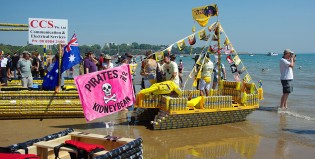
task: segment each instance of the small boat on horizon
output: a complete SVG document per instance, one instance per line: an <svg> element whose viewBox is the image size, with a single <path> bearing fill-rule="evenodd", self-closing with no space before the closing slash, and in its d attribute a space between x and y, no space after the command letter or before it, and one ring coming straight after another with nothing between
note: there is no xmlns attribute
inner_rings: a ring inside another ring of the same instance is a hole
<svg viewBox="0 0 315 159"><path fill-rule="evenodd" d="M278 56L278 54L274 52L269 52L268 51L267 56Z"/></svg>

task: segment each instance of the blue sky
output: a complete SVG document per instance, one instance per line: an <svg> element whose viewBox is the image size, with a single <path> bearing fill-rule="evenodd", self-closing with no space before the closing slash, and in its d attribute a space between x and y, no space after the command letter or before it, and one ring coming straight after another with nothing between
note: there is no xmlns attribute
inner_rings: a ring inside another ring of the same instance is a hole
<svg viewBox="0 0 315 159"><path fill-rule="evenodd" d="M194 23L191 14L191 8L214 3L217 3L219 8L219 19L230 40L238 52L242 52L265 53L269 51L281 52L286 48L290 48L298 53L315 53L314 45L315 39L315 8L315 0L265 0L261 1L253 0L241 0L237 1L227 0L216 0L212 1L198 0L160 0L156 1L142 0L93 0L89 1L77 0L78 1L71 0L65 1L57 0L53 1L41 0L24 1L10 0L1 3L0 16L0 23L15 23L28 24L28 18L37 18L68 19L69 31L69 39L74 32L77 34L80 45L100 44L102 46L107 42L114 42L119 44L136 42L140 43L169 45L191 34L191 29ZM28 32L0 32L0 43L15 45L25 45L28 39ZM215 21L214 17L211 22Z"/></svg>

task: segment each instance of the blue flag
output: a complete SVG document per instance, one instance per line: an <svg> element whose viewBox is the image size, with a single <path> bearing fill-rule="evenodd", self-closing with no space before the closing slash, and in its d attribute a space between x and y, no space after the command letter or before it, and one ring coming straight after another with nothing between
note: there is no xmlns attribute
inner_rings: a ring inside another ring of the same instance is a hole
<svg viewBox="0 0 315 159"><path fill-rule="evenodd" d="M62 64L61 73L80 63L82 59L82 56L81 58L80 53L77 40L76 34L75 33L69 42L64 48L64 53L62 59Z"/></svg>
<svg viewBox="0 0 315 159"><path fill-rule="evenodd" d="M58 77L59 79L58 75L59 77L58 64L59 62L57 61L50 65L53 65L51 70L47 73L43 80L42 87L45 90L54 90L57 85L58 85L58 80L59 82Z"/></svg>

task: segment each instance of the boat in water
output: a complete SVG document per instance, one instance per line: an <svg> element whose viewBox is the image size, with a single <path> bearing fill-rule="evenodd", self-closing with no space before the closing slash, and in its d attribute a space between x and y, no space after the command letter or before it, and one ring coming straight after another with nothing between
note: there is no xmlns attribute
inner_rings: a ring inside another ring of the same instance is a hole
<svg viewBox="0 0 315 159"><path fill-rule="evenodd" d="M268 51L267 56L278 56L278 54L274 52L269 52Z"/></svg>
<svg viewBox="0 0 315 159"><path fill-rule="evenodd" d="M201 68L206 60L207 54L209 54L216 57L220 64L222 53L228 54L230 66L232 70L233 81L223 80L223 79L218 82L220 88L209 90L208 96L201 96L200 91L192 88L190 89L181 88L172 81L167 81L154 84L149 88L143 89L137 94L135 108L137 108L137 121L148 124L148 123L152 124L151 127L156 130L174 129L181 128L195 127L230 123L244 121L249 114L259 108L259 100L263 100L263 91L262 86L258 88L251 78L247 70L225 33L220 23L217 21L209 26L203 26L204 28L198 31L199 36L203 31L205 35L205 28L209 31L209 35L206 36L211 38L206 38L207 49L203 49L199 54L199 57L189 76L190 77L195 77L195 82L200 76ZM205 13L211 9L211 13L216 13L217 10L216 5L210 5L197 8ZM215 42L217 44L208 46L210 42ZM224 45L220 42L224 40ZM201 41L206 40L203 37ZM181 44L184 40L180 40ZM198 34L195 31L193 34Z"/></svg>

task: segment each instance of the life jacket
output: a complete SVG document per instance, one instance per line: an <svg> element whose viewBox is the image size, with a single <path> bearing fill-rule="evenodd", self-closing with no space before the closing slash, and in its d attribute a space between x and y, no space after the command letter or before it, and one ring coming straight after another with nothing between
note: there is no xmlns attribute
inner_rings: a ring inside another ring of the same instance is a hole
<svg viewBox="0 0 315 159"><path fill-rule="evenodd" d="M0 153L0 158L3 159L40 159L37 155L31 154L24 154L8 153Z"/></svg>
<svg viewBox="0 0 315 159"><path fill-rule="evenodd" d="M59 151L61 147L64 147L69 148L75 151L77 152L75 153L69 152L71 159L87 159L92 158L94 153L99 152L105 150L105 149L102 145L92 144L82 142L73 140L66 140L64 144L63 142L61 145L54 147L54 149L55 159L58 159L59 157Z"/></svg>

